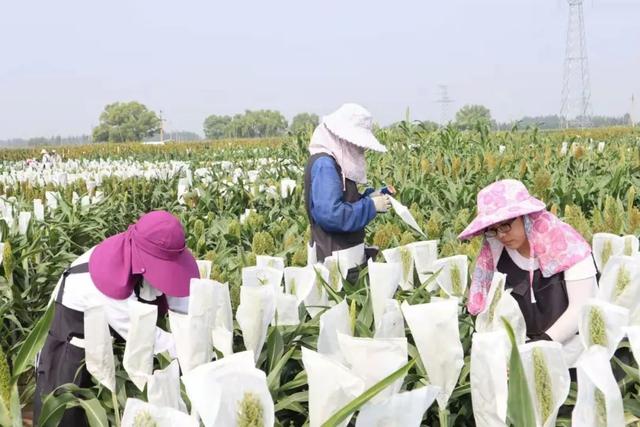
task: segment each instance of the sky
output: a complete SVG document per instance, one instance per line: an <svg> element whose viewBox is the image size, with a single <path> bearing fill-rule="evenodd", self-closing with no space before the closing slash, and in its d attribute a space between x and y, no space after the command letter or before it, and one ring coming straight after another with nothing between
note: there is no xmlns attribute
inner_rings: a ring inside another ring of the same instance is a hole
<svg viewBox="0 0 640 427"><path fill-rule="evenodd" d="M464 104L484 104L498 121L508 121L525 116L559 113L569 7L566 0L377 0L271 1L113 0L101 2L81 0L5 0L0 3L0 139L89 134L107 103L137 100L156 112L163 110L167 129L202 132L202 123L209 114L230 115L249 109L276 109L289 119L299 111L326 115L345 102L357 102L368 108L382 126L404 118L407 107L412 119L440 121L439 85L447 85L451 100L449 118ZM640 0L585 0L584 12L594 114L621 115L630 110L632 92L640 103Z"/></svg>

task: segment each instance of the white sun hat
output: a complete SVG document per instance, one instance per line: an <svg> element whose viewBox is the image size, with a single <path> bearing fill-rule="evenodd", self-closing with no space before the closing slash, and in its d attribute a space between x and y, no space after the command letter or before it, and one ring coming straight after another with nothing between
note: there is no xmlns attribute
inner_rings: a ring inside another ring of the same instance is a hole
<svg viewBox="0 0 640 427"><path fill-rule="evenodd" d="M377 139L372 132L372 126L373 122L371 113L363 107L354 103L346 103L337 110L326 116L324 116L322 122L330 132L356 146L380 152L386 152L387 150Z"/></svg>

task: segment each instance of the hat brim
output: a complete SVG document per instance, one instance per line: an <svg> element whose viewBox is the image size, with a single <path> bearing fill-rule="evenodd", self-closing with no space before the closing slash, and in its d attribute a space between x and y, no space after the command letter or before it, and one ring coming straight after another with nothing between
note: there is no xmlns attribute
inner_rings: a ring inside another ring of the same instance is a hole
<svg viewBox="0 0 640 427"><path fill-rule="evenodd" d="M369 130L361 127L357 127L347 123L338 120L331 116L326 116L323 120L324 124L330 132L342 139L346 140L350 143L359 147L383 153L387 152L386 147L379 142L373 133Z"/></svg>
<svg viewBox="0 0 640 427"><path fill-rule="evenodd" d="M147 281L166 295L176 297L184 297L189 295L190 283L191 278L199 278L199 272L196 261L190 251L186 249L178 255L170 260L155 257L132 245L128 241L127 233L123 232L106 239L95 247L89 259L89 272L94 285L104 294L115 299L124 299L130 296L135 284L135 274L142 274ZM133 266L130 258L136 258ZM130 251L134 252L133 257Z"/></svg>
<svg viewBox="0 0 640 427"><path fill-rule="evenodd" d="M171 260L160 259L152 256L142 251L138 252L141 262L145 267L144 278L154 287L160 290L166 295L174 297L185 297L190 295L190 283L191 279L200 277L199 270L195 259L189 250L185 248L177 257Z"/></svg>
<svg viewBox="0 0 640 427"><path fill-rule="evenodd" d="M520 201L515 205L507 206L488 213L478 215L473 220L458 237L461 240L468 240L482 233L488 227L497 223L532 213L538 212L546 209L546 205L541 201L531 196L530 198Z"/></svg>

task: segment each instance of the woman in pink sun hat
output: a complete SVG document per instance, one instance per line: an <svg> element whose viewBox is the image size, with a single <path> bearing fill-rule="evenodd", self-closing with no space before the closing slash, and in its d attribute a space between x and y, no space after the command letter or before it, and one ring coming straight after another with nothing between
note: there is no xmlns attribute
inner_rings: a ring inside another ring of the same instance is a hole
<svg viewBox="0 0 640 427"><path fill-rule="evenodd" d="M572 346L579 346L577 335L579 314L583 305L597 291L596 270L589 245L577 231L546 210L544 203L530 195L525 186L518 180L506 179L491 184L480 191L477 198L477 216L458 237L463 241L483 234L484 241L476 262L467 307L471 314L476 315L485 309L487 295L495 270L506 275L506 289L512 289L512 297L517 301L525 320L529 340L553 340Z"/></svg>
<svg viewBox="0 0 640 427"><path fill-rule="evenodd" d="M38 419L42 406L42 399L62 384L71 383L84 387L92 385L91 377L84 363L84 312L91 307L103 306L110 329L119 337L126 340L131 325L129 315L129 299L157 305L159 314L166 314L167 309L187 313L190 280L200 276L195 259L185 245L185 233L180 221L167 211L154 211L144 215L126 231L108 238L76 259L63 274L52 295L51 303L55 304L55 313L48 336L37 362L36 389L34 419ZM160 328L156 328L154 353L175 352L173 336ZM60 426L86 426L88 422L82 408L73 408L66 411L61 421Z"/></svg>

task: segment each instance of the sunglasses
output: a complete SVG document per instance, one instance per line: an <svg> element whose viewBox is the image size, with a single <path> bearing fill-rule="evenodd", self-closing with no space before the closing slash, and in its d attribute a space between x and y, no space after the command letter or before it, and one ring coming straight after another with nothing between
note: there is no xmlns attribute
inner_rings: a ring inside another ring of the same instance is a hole
<svg viewBox="0 0 640 427"><path fill-rule="evenodd" d="M512 229L512 223L518 218L514 218L506 222L500 224L496 226L485 229L484 234L487 237L491 238L495 237L500 233L506 234Z"/></svg>

